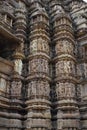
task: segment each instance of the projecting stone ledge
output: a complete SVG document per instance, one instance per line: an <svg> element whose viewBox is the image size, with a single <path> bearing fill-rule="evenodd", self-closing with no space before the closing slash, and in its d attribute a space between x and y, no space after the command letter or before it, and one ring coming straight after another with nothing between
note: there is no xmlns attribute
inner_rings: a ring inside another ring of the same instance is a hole
<svg viewBox="0 0 87 130"><path fill-rule="evenodd" d="M6 59L0 57L0 72L6 74L6 75L10 75L12 73L13 67L14 66L12 62L11 61L7 61Z"/></svg>

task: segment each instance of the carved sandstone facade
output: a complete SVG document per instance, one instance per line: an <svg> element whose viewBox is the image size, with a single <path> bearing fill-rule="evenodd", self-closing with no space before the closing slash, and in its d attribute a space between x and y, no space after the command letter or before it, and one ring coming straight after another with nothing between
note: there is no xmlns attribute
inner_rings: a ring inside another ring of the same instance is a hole
<svg viewBox="0 0 87 130"><path fill-rule="evenodd" d="M0 130L87 130L87 57L87 4L81 0L0 0Z"/></svg>

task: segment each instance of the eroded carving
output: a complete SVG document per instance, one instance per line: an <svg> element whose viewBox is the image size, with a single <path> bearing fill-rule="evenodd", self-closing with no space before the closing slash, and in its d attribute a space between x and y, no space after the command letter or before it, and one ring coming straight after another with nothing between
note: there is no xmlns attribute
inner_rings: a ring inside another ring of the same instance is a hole
<svg viewBox="0 0 87 130"><path fill-rule="evenodd" d="M47 81L43 81L38 80L34 81L33 81L28 84L28 97L30 97L34 95L34 99L36 97L37 99L38 96L49 97L50 91L50 87L48 82Z"/></svg>
<svg viewBox="0 0 87 130"><path fill-rule="evenodd" d="M61 83L63 82L56 84L56 89L57 97L66 97L64 98L69 97L74 97L75 95L75 85L72 83L67 83L69 82Z"/></svg>
<svg viewBox="0 0 87 130"><path fill-rule="evenodd" d="M47 41L41 38L38 38L34 40L30 43L30 54L35 54L37 52L42 51L40 52L44 52L48 54L49 54L49 46Z"/></svg>
<svg viewBox="0 0 87 130"><path fill-rule="evenodd" d="M0 90L6 93L7 83L5 79L4 78L0 78Z"/></svg>
<svg viewBox="0 0 87 130"><path fill-rule="evenodd" d="M66 40L61 40L63 41L58 41L58 43L57 43L55 48L56 52L56 54L66 53L71 54L75 53L74 52L74 47L71 42L70 42Z"/></svg>
<svg viewBox="0 0 87 130"><path fill-rule="evenodd" d="M21 75L22 71L22 64L23 66L21 59L18 59L14 61L14 71L17 72L19 72L17 73Z"/></svg>
<svg viewBox="0 0 87 130"><path fill-rule="evenodd" d="M48 61L44 59L40 58L38 59L33 59L30 61L29 62L29 73L36 72L43 72L49 74L49 72Z"/></svg>
<svg viewBox="0 0 87 130"><path fill-rule="evenodd" d="M65 61L60 61L56 63L56 75L65 74L63 73L68 74L75 74L75 63L73 61L69 61L63 60Z"/></svg>
<svg viewBox="0 0 87 130"><path fill-rule="evenodd" d="M20 81L12 81L11 86L11 96L15 96L17 98L16 96L20 96L19 97L21 96L21 92L22 82Z"/></svg>

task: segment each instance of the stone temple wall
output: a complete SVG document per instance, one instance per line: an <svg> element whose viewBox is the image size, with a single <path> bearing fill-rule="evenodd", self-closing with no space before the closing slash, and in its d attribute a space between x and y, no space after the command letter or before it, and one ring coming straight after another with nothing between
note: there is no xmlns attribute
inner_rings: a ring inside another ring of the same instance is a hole
<svg viewBox="0 0 87 130"><path fill-rule="evenodd" d="M87 130L87 57L87 4L81 0L9 0L0 0L0 130Z"/></svg>

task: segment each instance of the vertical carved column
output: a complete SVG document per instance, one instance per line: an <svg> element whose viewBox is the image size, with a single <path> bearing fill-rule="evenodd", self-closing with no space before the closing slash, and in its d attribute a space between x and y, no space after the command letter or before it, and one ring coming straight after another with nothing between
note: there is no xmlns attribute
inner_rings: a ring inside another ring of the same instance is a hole
<svg viewBox="0 0 87 130"><path fill-rule="evenodd" d="M19 0L17 4L18 4L15 10L15 17L16 15L14 27L15 29L15 34L20 40L20 46L19 44L16 48L16 50L13 57L14 57L14 71L18 73L20 76L22 73L23 65L22 61L24 57L24 48L26 40L26 20L27 22L26 17L26 12L27 12L25 3L20 0Z"/></svg>
<svg viewBox="0 0 87 130"><path fill-rule="evenodd" d="M14 60L14 76L13 77L18 75L18 80L21 80L19 82L22 80L19 78L22 74L23 65L22 61L24 58L24 46L26 39L26 7L25 3L19 0L17 4L18 4L15 10L15 14L16 18L15 17L15 22L14 26L16 35L20 40L20 45L17 46L13 56Z"/></svg>
<svg viewBox="0 0 87 130"><path fill-rule="evenodd" d="M18 4L15 10L15 14L16 18L15 17L15 22L14 26L16 35L20 40L20 45L17 46L13 56L14 60L14 74L19 75L21 76L22 74L23 65L22 61L24 57L24 51L23 53L24 49L24 43L26 39L26 7L25 3L19 0L17 4ZM14 84L13 82L12 84ZM21 79L20 80L21 82Z"/></svg>
<svg viewBox="0 0 87 130"><path fill-rule="evenodd" d="M51 117L50 106L51 104L49 100L50 98L50 86L49 81L50 83L49 70L49 59L50 61L49 52L49 33L48 35L49 27L49 23L47 14L44 7L43 9L41 3L36 1L37 2L31 3L31 10L33 9L33 11L31 11L30 19L30 34L29 38L30 42L30 53L28 58L29 62L28 70L29 70L28 76L27 79L28 84L27 97L27 102L26 100L28 114L27 115L26 126L26 130L47 130L47 129L50 130L51 128Z"/></svg>
<svg viewBox="0 0 87 130"><path fill-rule="evenodd" d="M22 123L23 117L21 113L22 108L23 110L22 104L23 106L23 100L20 99L24 98L22 96L22 89L23 85L22 81L23 77L22 76L23 64L22 60L24 59L24 45L26 38L26 7L25 3L20 0L19 0L17 4L17 6L15 10L15 14L16 18L15 17L15 22L14 26L16 35L20 40L20 45L16 46L16 49L13 55L14 69L12 76L11 83L11 106L12 114L13 116L15 112L15 116L9 120L9 123L12 124L9 129L17 130L21 130L23 126L23 121Z"/></svg>
<svg viewBox="0 0 87 130"><path fill-rule="evenodd" d="M87 57L86 59L87 55L87 49L86 40L87 42L86 30L82 28L82 30L81 28L78 32L77 30L77 44L78 48L77 59L78 59L77 70L78 82L79 80L78 85L77 93L78 95L78 101L80 110L81 118L82 125L80 127L83 129L87 129L87 116L86 118L87 109L86 111L87 105L86 106L87 98Z"/></svg>
<svg viewBox="0 0 87 130"><path fill-rule="evenodd" d="M72 2L71 2L70 6L71 12L71 16L73 20L76 27L75 30L76 28L76 32L75 32L77 40L77 63L78 61L77 66L77 76L78 80L77 91L78 102L80 111L80 115L81 123L80 128L83 129L87 129L87 119L86 115L87 111L86 109L87 107L86 102L87 104L87 60L86 62L87 58L86 60L87 54L87 41L86 30L87 26L86 21L87 23L87 18L85 17L86 13L85 9L87 8L87 4L82 1L83 2L74 1ZM79 7L83 7L80 9L79 11ZM84 12L82 12L83 10L84 7Z"/></svg>
<svg viewBox="0 0 87 130"><path fill-rule="evenodd" d="M53 22L54 37L53 41L55 45L55 55L54 59L56 71L55 80L56 86L57 100L56 104L57 116L57 130L74 130L72 129L77 130L79 129L79 112L78 105L76 99L76 85L77 81L75 77L76 73L75 72L76 60L74 55L75 43L73 35L73 33L71 21L69 17L65 12L62 6L56 2L52 1L50 2L50 6L52 9L51 13L51 17L53 17L53 19L52 24Z"/></svg>

